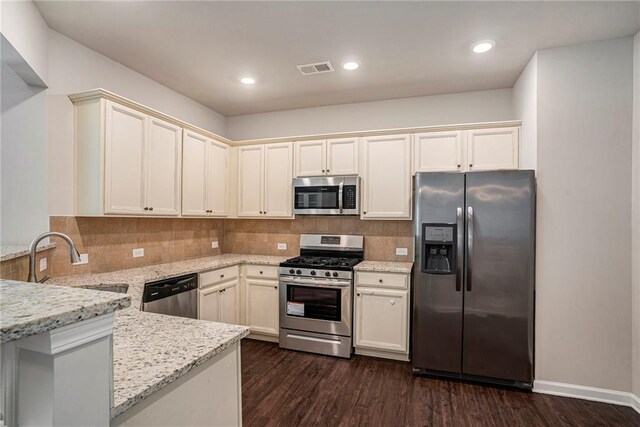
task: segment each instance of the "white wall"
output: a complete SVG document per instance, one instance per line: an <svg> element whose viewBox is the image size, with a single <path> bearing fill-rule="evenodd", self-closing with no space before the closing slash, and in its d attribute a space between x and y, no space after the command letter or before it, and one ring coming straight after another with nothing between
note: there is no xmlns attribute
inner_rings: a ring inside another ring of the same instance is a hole
<svg viewBox="0 0 640 427"><path fill-rule="evenodd" d="M227 117L227 137L234 140L295 136L325 133L370 130L491 121L513 120L511 89L503 89L455 94L419 97L309 108Z"/></svg>
<svg viewBox="0 0 640 427"><path fill-rule="evenodd" d="M100 87L131 99L205 129L224 136L226 132L226 118L210 109L124 66L52 30L49 30L49 143L50 150L49 166L50 201L49 205L50 215L72 215L74 210L73 205L73 106L67 95Z"/></svg>
<svg viewBox="0 0 640 427"><path fill-rule="evenodd" d="M633 365L633 393L640 398L640 31L634 38L634 80L633 132L633 153L632 204L632 302L633 318L632 335L633 351L632 355Z"/></svg>
<svg viewBox="0 0 640 427"><path fill-rule="evenodd" d="M537 108L538 104L537 95L537 52L532 58L519 77L514 86L513 91L513 106L515 118L522 120L520 146L520 167L524 169L531 169L535 170L537 165Z"/></svg>
<svg viewBox="0 0 640 427"><path fill-rule="evenodd" d="M537 155L538 197L537 226L536 379L626 391L631 390L631 234L632 38L626 38L538 51L538 151Z"/></svg>
<svg viewBox="0 0 640 427"><path fill-rule="evenodd" d="M47 52L48 48L48 27L35 5L32 1L6 1L4 0L0 2L0 31L20 55L46 85L48 78L48 66L47 62L48 58Z"/></svg>
<svg viewBox="0 0 640 427"><path fill-rule="evenodd" d="M47 101L45 89L39 87L29 86L10 68L3 62L0 71L0 82L1 162L0 180L1 184L1 214L0 236L2 245L15 244L26 245L39 234L49 230L47 198Z"/></svg>

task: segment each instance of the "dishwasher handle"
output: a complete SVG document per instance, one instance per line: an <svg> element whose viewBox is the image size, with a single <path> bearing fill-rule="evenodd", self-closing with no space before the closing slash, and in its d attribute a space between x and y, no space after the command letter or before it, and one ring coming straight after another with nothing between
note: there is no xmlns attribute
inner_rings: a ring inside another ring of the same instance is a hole
<svg viewBox="0 0 640 427"><path fill-rule="evenodd" d="M197 289L198 285L197 275L184 276L162 280L145 284L143 298L143 302L146 303L169 297L175 295Z"/></svg>

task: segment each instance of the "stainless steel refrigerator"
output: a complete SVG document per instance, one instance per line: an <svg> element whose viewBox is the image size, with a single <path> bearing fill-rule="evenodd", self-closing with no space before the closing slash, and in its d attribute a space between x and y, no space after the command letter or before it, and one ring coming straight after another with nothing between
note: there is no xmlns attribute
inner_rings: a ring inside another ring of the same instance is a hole
<svg viewBox="0 0 640 427"><path fill-rule="evenodd" d="M417 173L414 182L414 204L415 263L413 277L412 332L412 361L414 373L470 379L531 389L533 381L534 335L535 231L535 172L522 170L460 173Z"/></svg>

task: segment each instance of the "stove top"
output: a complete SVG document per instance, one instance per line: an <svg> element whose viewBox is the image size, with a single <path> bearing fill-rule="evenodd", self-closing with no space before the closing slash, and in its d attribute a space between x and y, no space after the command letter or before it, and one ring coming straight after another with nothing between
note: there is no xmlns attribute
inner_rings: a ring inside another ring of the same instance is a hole
<svg viewBox="0 0 640 427"><path fill-rule="evenodd" d="M287 260L280 264L283 267L317 268L321 269L344 270L352 270L355 265L362 261L362 259L358 258L333 257L319 256L299 256Z"/></svg>

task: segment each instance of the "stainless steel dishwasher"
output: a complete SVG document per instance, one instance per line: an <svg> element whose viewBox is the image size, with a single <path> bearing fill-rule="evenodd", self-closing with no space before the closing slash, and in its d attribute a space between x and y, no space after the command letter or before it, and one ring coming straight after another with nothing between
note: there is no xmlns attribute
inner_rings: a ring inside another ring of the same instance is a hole
<svg viewBox="0 0 640 427"><path fill-rule="evenodd" d="M197 293L198 283L197 274L192 274L183 276L151 282L145 284L143 299L143 311L149 312L197 319Z"/></svg>

